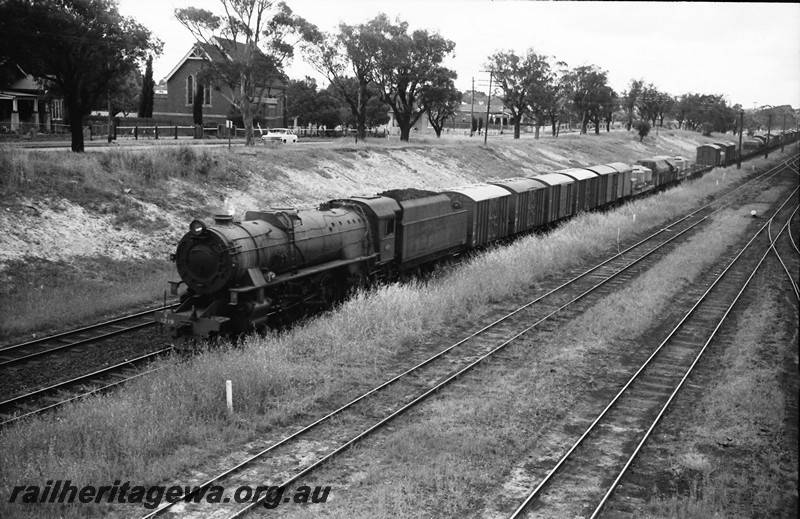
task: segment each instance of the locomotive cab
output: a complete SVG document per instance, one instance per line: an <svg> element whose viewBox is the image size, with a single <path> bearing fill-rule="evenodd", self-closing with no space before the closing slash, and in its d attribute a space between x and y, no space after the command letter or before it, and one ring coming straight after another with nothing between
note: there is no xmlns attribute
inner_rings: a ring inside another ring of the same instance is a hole
<svg viewBox="0 0 800 519"><path fill-rule="evenodd" d="M391 198L379 196L371 197L354 197L347 199L333 200L327 204L331 207L350 207L364 214L369 215L368 219L371 223L369 232L371 244L370 249L378 254L377 264L384 264L395 260L397 237L397 222L400 211L399 203Z"/></svg>

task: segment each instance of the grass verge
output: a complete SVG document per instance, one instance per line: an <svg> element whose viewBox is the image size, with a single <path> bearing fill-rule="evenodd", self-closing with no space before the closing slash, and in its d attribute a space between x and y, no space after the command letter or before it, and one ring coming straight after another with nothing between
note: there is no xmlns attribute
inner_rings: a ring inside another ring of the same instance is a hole
<svg viewBox="0 0 800 519"><path fill-rule="evenodd" d="M10 281L0 286L0 315L4 316L0 329L0 337L13 336L50 329L70 329L90 321L94 322L101 316L125 310L147 302L152 303L161 302L158 297L165 289L164 280L175 277L173 265L165 260L116 261L106 257L89 257L77 258L67 262L63 260L51 261L32 257L7 262L4 276Z"/></svg>

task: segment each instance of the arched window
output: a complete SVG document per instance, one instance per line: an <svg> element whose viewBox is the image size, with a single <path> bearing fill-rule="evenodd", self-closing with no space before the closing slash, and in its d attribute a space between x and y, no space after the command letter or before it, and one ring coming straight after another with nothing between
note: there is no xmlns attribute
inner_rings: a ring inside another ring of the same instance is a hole
<svg viewBox="0 0 800 519"><path fill-rule="evenodd" d="M194 92L194 79L192 75L188 75L186 81L186 104L190 106L193 102Z"/></svg>

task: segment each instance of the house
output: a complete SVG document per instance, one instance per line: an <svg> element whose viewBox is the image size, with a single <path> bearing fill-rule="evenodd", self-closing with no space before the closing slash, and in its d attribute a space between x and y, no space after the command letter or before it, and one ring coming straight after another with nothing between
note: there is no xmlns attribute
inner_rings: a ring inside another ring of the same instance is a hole
<svg viewBox="0 0 800 519"><path fill-rule="evenodd" d="M39 132L53 130L53 125L59 122L63 123L63 101L59 99L48 101L46 97L47 91L33 77L25 73L18 67L9 62L0 63L4 77L11 78L6 89L0 89L0 131L34 131Z"/></svg>
<svg viewBox="0 0 800 519"><path fill-rule="evenodd" d="M479 120L481 129L486 126L487 108L487 95L476 91L474 104L464 100L457 108L455 116L446 119L443 125L444 132L457 131L469 132L471 117L475 119L477 125ZM488 119L492 129L498 129L507 128L512 120L511 115L499 98L492 97L488 113ZM412 131L424 131L430 133L433 129L426 115L422 115L412 127ZM400 130L392 110L388 110L389 121L385 126L389 133L398 135Z"/></svg>
<svg viewBox="0 0 800 519"><path fill-rule="evenodd" d="M486 126L487 114L489 123L498 127L502 126L507 127L511 121L511 116L501 100L497 97L492 97L487 111L487 105L488 97L484 94L476 92L475 99L473 104L467 94L463 96L468 99L463 100L457 109L455 117L448 120L445 126L454 125L454 127L469 128L470 120L470 116L481 123L481 127Z"/></svg>
<svg viewBox="0 0 800 519"><path fill-rule="evenodd" d="M153 118L168 124L185 125L193 125L193 101L198 88L198 77L203 70L208 67L208 62L221 57L217 48L211 45L196 43L163 80L166 84L166 92L161 88L154 95ZM284 126L285 82L277 77L269 83L259 87L264 90L256 113L258 117L265 119L268 127ZM204 84L203 123L223 124L234 114L238 114L238 110L231 107L231 103L223 95L223 90L231 91L227 85ZM244 44L221 38L215 38L217 44L231 53L244 48Z"/></svg>

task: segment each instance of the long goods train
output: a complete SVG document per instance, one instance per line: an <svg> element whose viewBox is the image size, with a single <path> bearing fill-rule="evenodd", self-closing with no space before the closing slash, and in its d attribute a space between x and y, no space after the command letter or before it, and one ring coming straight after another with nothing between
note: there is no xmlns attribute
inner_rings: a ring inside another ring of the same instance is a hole
<svg viewBox="0 0 800 519"><path fill-rule="evenodd" d="M190 224L188 233L180 240L174 258L181 281L170 282L173 294L185 283L178 309L157 312L154 319L167 327L171 342L181 348L203 339L261 328L315 309L328 307L342 298L349 289L378 280L392 280L432 262L548 226L579 213L615 204L637 195L676 184L688 176L711 168L690 167L686 158L661 156L640 160L635 164L615 163L562 170L538 176L512 178L450 189L439 193L410 190L389 191L376 196L331 200L315 210L278 209L246 212L242 221L235 221L231 215L216 216L213 226L196 219ZM715 153L712 166L734 162L729 152L727 161ZM783 144L797 140L797 133L783 135ZM763 145L750 153L761 153ZM699 157L707 152L698 149Z"/></svg>

